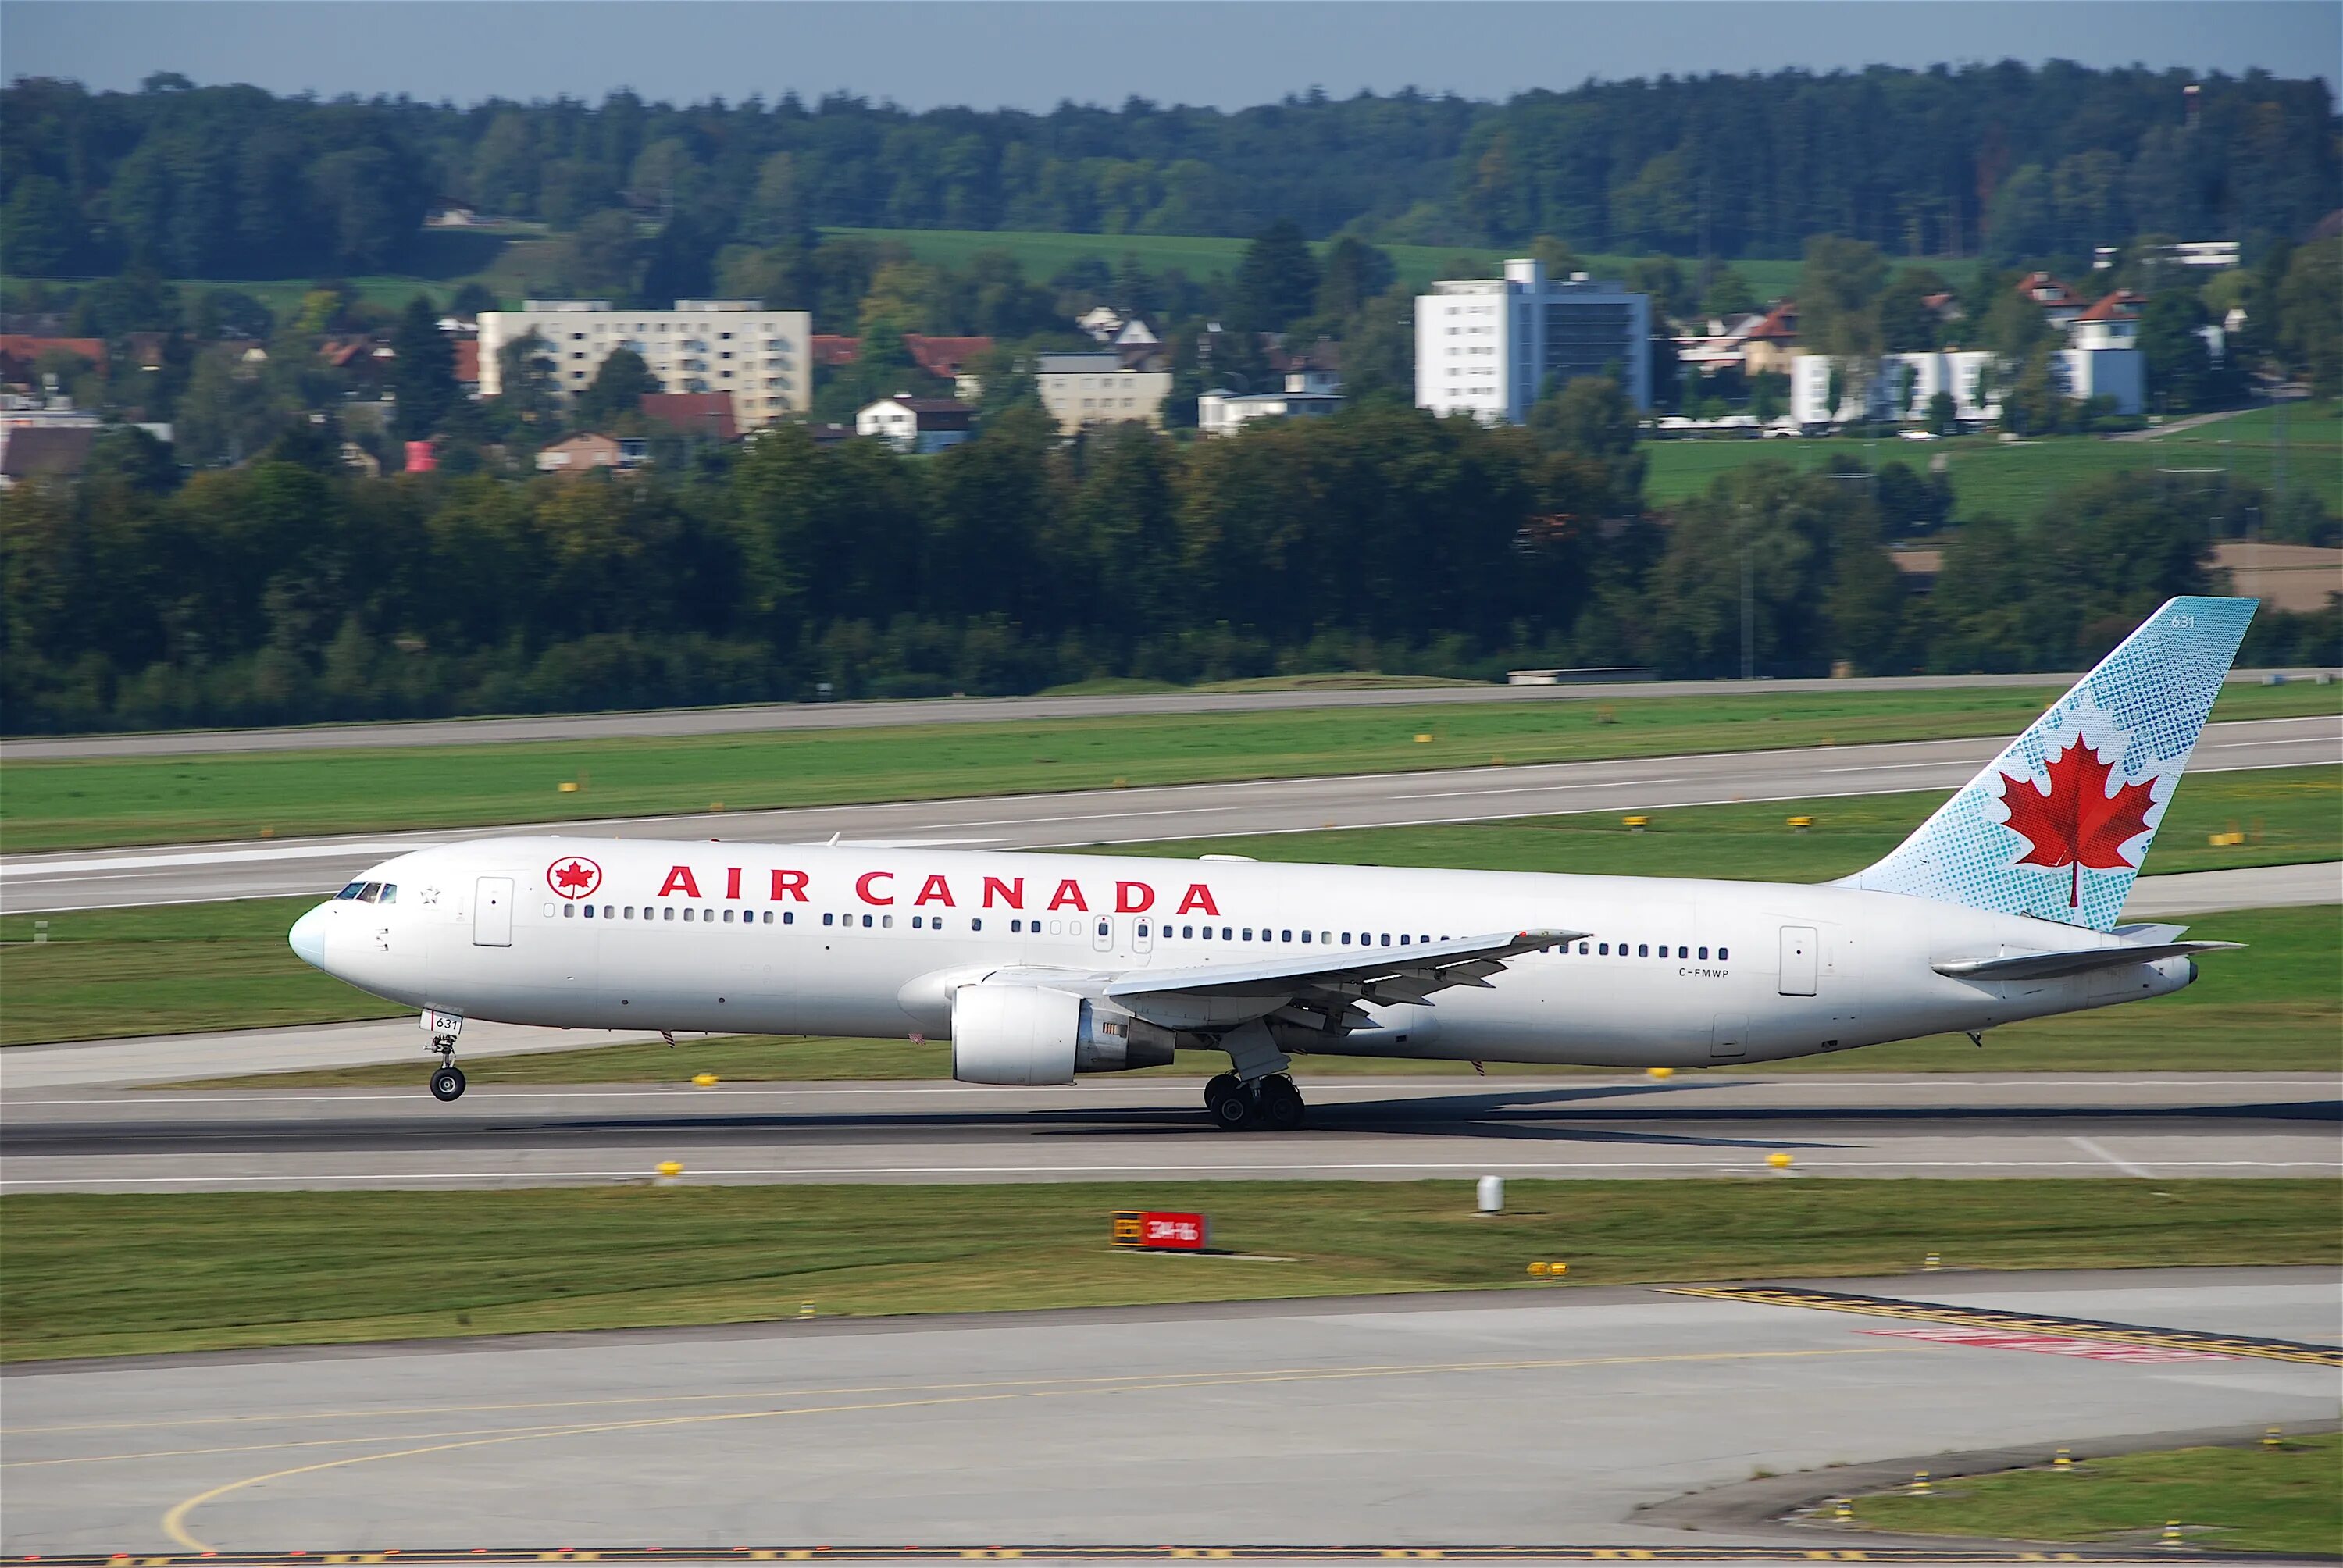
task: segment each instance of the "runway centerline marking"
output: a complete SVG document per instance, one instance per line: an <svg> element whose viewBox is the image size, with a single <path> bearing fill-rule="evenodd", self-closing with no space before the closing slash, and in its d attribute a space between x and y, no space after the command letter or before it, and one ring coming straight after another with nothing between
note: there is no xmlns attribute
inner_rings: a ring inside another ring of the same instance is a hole
<svg viewBox="0 0 2343 1568"><path fill-rule="evenodd" d="M1095 1389L971 1393L850 1404L659 1417L623 1422L584 1423L438 1443L296 1466L218 1485L182 1500L164 1514L161 1526L173 1542L192 1552L207 1553L218 1550L188 1533L186 1522L195 1511L232 1493L273 1482L380 1461L548 1438L799 1416L928 1408L1035 1397L1064 1397L1078 1393L1167 1392L1238 1384L1336 1381L1359 1378L1419 1375L1455 1370L1554 1370L1579 1367L1810 1359L1916 1352L1921 1347L1915 1343L1891 1347L1843 1347L1806 1350L1688 1352L1654 1355L1579 1358L1536 1362L1335 1369L1286 1369L1207 1376Z"/></svg>

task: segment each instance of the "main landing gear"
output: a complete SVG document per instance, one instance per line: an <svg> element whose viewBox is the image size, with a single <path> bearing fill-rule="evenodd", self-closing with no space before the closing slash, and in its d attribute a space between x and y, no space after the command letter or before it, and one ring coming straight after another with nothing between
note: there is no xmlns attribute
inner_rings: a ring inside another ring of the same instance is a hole
<svg viewBox="0 0 2343 1568"><path fill-rule="evenodd" d="M443 1102L451 1102L460 1098L467 1088L467 1079L463 1071L454 1064L455 1038L451 1036L437 1036L433 1040L432 1048L441 1055L442 1064L430 1077L430 1091L436 1099Z"/></svg>
<svg viewBox="0 0 2343 1568"><path fill-rule="evenodd" d="M1248 1084L1232 1073L1225 1073L1212 1079L1205 1090L1204 1105L1215 1126L1227 1131L1264 1130L1289 1131L1302 1127L1305 1114L1304 1101L1291 1077L1280 1072Z"/></svg>

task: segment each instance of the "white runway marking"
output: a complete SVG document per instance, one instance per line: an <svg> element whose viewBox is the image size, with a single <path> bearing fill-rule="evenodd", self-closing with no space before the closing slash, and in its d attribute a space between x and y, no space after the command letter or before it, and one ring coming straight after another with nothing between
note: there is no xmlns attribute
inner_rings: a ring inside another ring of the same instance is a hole
<svg viewBox="0 0 2343 1568"><path fill-rule="evenodd" d="M2069 1141L2084 1151L2119 1170L2127 1176L2148 1180L2152 1173L2143 1166L2123 1160L2090 1139L2076 1136Z"/></svg>

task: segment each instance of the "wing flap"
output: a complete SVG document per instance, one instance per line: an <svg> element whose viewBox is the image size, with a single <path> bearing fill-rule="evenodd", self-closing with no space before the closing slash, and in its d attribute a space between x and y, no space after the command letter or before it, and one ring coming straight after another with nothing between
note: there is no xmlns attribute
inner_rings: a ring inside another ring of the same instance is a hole
<svg viewBox="0 0 2343 1568"><path fill-rule="evenodd" d="M2237 949L2243 943L2207 941L2171 941L1965 960L1950 960L1932 965L1936 972L1952 978L1990 982L2060 978L2107 968L2120 967L2209 950Z"/></svg>

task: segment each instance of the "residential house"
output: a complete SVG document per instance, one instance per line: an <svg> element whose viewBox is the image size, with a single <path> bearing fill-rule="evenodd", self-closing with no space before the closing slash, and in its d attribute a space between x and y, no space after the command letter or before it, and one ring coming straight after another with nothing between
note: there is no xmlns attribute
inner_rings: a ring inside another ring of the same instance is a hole
<svg viewBox="0 0 2343 1568"><path fill-rule="evenodd" d="M1036 380L1041 401L1064 434L1071 435L1090 425L1135 420L1161 428L1162 405L1170 394L1172 377L1169 368L1141 369L1126 367L1120 352L1100 352L1039 355L1036 361Z"/></svg>
<svg viewBox="0 0 2343 1568"><path fill-rule="evenodd" d="M2062 331L2087 309L2087 301L2070 286L2046 270L2029 273L2017 286L2018 291L2039 307L2051 325Z"/></svg>
<svg viewBox="0 0 2343 1568"><path fill-rule="evenodd" d="M1339 410L1343 400L1338 391L1316 389L1311 383L1332 373L1300 370L1286 374L1282 391L1240 395L1222 387L1200 395L1198 401L1198 424L1200 434L1211 436L1230 435L1246 424L1261 419L1327 417Z"/></svg>
<svg viewBox="0 0 2343 1568"><path fill-rule="evenodd" d="M973 433L974 408L956 399L927 398L900 395L873 402L857 412L856 435L883 439L903 453L931 454L969 440Z"/></svg>
<svg viewBox="0 0 2343 1568"><path fill-rule="evenodd" d="M1798 308L1795 300L1777 301L1744 336L1743 365L1745 374L1786 373L1800 352Z"/></svg>
<svg viewBox="0 0 2343 1568"><path fill-rule="evenodd" d="M645 443L639 439L623 440L597 433L588 432L570 436L538 451L535 465L541 472L578 473L598 468L618 469L633 467L645 458Z"/></svg>
<svg viewBox="0 0 2343 1568"><path fill-rule="evenodd" d="M905 344L916 364L930 376L952 384L956 397L970 401L982 397L982 377L969 371L969 364L993 349L996 341L989 336L946 337L906 334Z"/></svg>
<svg viewBox="0 0 2343 1568"><path fill-rule="evenodd" d="M1095 306L1076 319L1075 327L1100 344L1111 344L1125 324L1125 318L1111 306L1101 304Z"/></svg>
<svg viewBox="0 0 2343 1568"><path fill-rule="evenodd" d="M100 430L94 417L85 425L0 423L0 489L8 489L25 480L39 477L71 477L83 472Z"/></svg>
<svg viewBox="0 0 2343 1568"><path fill-rule="evenodd" d="M860 341L858 337L829 334L814 334L809 337L809 357L812 364L830 368L837 368L851 365L859 356Z"/></svg>
<svg viewBox="0 0 2343 1568"><path fill-rule="evenodd" d="M691 440L732 441L739 434L732 397L721 392L643 394L639 400L639 410L649 422L666 427Z"/></svg>

